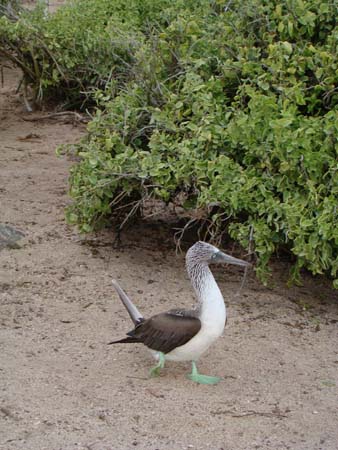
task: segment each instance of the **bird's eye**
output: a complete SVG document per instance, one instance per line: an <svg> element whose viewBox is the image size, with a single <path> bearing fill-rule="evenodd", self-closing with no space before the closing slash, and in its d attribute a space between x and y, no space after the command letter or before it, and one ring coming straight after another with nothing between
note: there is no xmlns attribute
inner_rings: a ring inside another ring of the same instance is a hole
<svg viewBox="0 0 338 450"><path fill-rule="evenodd" d="M216 259L217 254L215 252L212 256L212 259Z"/></svg>

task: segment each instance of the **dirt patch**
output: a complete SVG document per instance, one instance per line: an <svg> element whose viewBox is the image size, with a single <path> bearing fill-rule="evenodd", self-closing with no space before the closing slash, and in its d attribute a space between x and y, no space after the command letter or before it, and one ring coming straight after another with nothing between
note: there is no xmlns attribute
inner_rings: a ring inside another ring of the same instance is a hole
<svg viewBox="0 0 338 450"><path fill-rule="evenodd" d="M18 80L17 71L7 70L0 98L0 181L0 222L25 234L15 247L2 250L0 254L0 347L0 449L33 450L123 450L135 448L141 450L207 449L218 450L251 449L335 450L338 442L338 380L337 295L323 279L306 278L304 287L285 289L288 266L276 263L274 287L265 289L251 276L244 290L238 295L241 272L234 268L214 270L228 305L228 322L224 335L199 362L201 373L222 376L224 380L217 386L198 386L184 378L190 369L188 364L169 364L160 378L150 379L147 372L154 362L143 346L107 346L106 342L124 335L131 327L127 314L112 290L110 279L117 278L143 312L149 314L176 307L189 306L195 301L184 268L184 255L175 255L171 233L151 224L135 227L123 235L123 246L119 249L113 248L114 234L108 231L85 237L65 225L64 208L67 203L67 174L71 162L54 156L57 144L77 140L83 132L83 126L64 123L64 118L38 122L26 122L21 100L15 92Z"/></svg>

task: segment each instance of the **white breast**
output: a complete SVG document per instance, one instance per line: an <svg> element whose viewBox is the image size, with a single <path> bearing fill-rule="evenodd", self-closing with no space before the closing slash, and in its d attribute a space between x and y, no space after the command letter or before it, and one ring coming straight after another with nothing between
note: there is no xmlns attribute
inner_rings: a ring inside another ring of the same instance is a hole
<svg viewBox="0 0 338 450"><path fill-rule="evenodd" d="M200 331L187 343L175 349L166 355L166 360L181 361L196 361L223 332L226 320L226 309L223 297L214 278L209 271L209 276L205 279L203 284L197 294L201 304L201 312L200 316L201 324L202 325Z"/></svg>

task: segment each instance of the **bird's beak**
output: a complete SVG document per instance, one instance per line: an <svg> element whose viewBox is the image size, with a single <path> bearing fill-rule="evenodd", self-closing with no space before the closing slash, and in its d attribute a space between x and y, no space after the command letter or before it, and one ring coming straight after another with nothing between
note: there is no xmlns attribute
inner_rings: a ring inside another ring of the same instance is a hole
<svg viewBox="0 0 338 450"><path fill-rule="evenodd" d="M221 263L236 265L242 266L245 267L250 267L251 265L249 262L239 259L219 251L216 255L214 262Z"/></svg>

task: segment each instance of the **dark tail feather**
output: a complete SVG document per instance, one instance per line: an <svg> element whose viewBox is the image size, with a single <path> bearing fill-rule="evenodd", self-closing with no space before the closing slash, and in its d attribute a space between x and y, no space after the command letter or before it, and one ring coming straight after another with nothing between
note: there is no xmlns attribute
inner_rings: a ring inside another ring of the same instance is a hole
<svg viewBox="0 0 338 450"><path fill-rule="evenodd" d="M110 342L106 345L116 344L129 343L136 343L140 342L137 338L133 337L128 337L115 341Z"/></svg>
<svg viewBox="0 0 338 450"><path fill-rule="evenodd" d="M142 320L143 320L143 316L142 315L138 310L136 306L135 306L127 295L122 289L119 285L116 280L112 280L112 283L121 300L125 307L132 320L135 325Z"/></svg>

